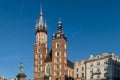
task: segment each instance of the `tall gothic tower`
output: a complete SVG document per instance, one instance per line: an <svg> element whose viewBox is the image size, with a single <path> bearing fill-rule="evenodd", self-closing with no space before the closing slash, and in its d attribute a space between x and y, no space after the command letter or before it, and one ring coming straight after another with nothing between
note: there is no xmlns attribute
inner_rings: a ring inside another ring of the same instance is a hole
<svg viewBox="0 0 120 80"><path fill-rule="evenodd" d="M40 18L38 23L36 23L36 32L35 37L36 35L36 40L34 46L34 80L44 80L45 71L45 67L44 63L45 65L44 61L48 53L47 37L47 27L45 22L44 24L42 9L40 13Z"/></svg>
<svg viewBox="0 0 120 80"><path fill-rule="evenodd" d="M56 33L57 34L53 34L52 39L52 62L53 60L52 64L53 62L52 66L53 64L52 69L52 75L53 73L52 77L53 75L52 80L65 80L65 75L67 75L67 57L66 59L67 54L67 50L66 46L67 48L66 44L67 46L67 41L65 36L62 30L62 23L59 19L58 25L58 29Z"/></svg>

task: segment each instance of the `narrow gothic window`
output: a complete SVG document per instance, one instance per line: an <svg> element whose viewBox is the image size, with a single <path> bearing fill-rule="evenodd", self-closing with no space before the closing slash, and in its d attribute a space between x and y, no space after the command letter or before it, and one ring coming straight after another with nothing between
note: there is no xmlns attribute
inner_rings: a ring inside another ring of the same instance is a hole
<svg viewBox="0 0 120 80"><path fill-rule="evenodd" d="M64 53L64 57L66 57L66 53Z"/></svg>
<svg viewBox="0 0 120 80"><path fill-rule="evenodd" d="M39 52L37 53L40 53L40 49L36 50Z"/></svg>
<svg viewBox="0 0 120 80"><path fill-rule="evenodd" d="M57 65L57 69L59 69L59 65Z"/></svg>
<svg viewBox="0 0 120 80"><path fill-rule="evenodd" d="M56 72L54 72L54 76L56 76Z"/></svg>
<svg viewBox="0 0 120 80"><path fill-rule="evenodd" d="M61 63L61 58L59 60Z"/></svg>
<svg viewBox="0 0 120 80"><path fill-rule="evenodd" d="M59 43L56 43L56 48L59 48L60 47Z"/></svg>
<svg viewBox="0 0 120 80"><path fill-rule="evenodd" d="M41 67L41 72L43 69L41 65Z"/></svg>
<svg viewBox="0 0 120 80"><path fill-rule="evenodd" d="M61 70L59 74L60 74L61 77Z"/></svg>
<svg viewBox="0 0 120 80"><path fill-rule="evenodd" d="M61 65L59 65L60 70L61 69Z"/></svg>
<svg viewBox="0 0 120 80"><path fill-rule="evenodd" d="M57 60L57 63L59 63L59 57Z"/></svg>
<svg viewBox="0 0 120 80"><path fill-rule="evenodd" d="M57 56L59 56L59 52L57 52Z"/></svg>
<svg viewBox="0 0 120 80"><path fill-rule="evenodd" d="M40 58L42 58L42 54L40 54Z"/></svg>
<svg viewBox="0 0 120 80"><path fill-rule="evenodd" d="M46 73L47 75L51 75L51 65L49 63L46 67Z"/></svg>
<svg viewBox="0 0 120 80"><path fill-rule="evenodd" d="M40 66L38 69L39 73L40 71Z"/></svg>
<svg viewBox="0 0 120 80"><path fill-rule="evenodd" d="M59 76L59 71L57 71L57 76Z"/></svg>
<svg viewBox="0 0 120 80"><path fill-rule="evenodd" d="M56 63L56 59L54 59L54 63Z"/></svg>
<svg viewBox="0 0 120 80"><path fill-rule="evenodd" d="M42 65L42 61L41 59L41 63Z"/></svg>
<svg viewBox="0 0 120 80"><path fill-rule="evenodd" d="M64 46L65 50L66 48L66 43Z"/></svg>

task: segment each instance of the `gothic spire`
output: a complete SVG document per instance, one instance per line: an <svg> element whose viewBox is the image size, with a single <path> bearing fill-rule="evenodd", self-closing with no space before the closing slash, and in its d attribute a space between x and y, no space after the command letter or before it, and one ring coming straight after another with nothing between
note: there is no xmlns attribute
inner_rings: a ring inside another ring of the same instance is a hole
<svg viewBox="0 0 120 80"><path fill-rule="evenodd" d="M43 14L42 10L42 6L41 4L40 11L40 17L38 23L36 23L36 33L39 32L43 32L47 33L47 26L45 22L44 24Z"/></svg>
<svg viewBox="0 0 120 80"><path fill-rule="evenodd" d="M40 10L41 8L40 13L40 17L39 22L39 26L43 26L44 25L43 18L42 8L42 4L41 6Z"/></svg>

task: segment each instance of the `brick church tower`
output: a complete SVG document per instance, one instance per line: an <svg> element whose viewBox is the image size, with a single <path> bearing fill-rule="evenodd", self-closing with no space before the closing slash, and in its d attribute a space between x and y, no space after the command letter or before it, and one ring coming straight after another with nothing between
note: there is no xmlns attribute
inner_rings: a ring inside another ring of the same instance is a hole
<svg viewBox="0 0 120 80"><path fill-rule="evenodd" d="M35 33L36 38L34 46L34 80L68 80L65 78L68 78L73 77L74 65L71 61L67 59L67 38L66 38L62 29L62 23L60 19L58 22L58 28L56 33L52 35L52 47L50 51L48 51L47 34L47 26L45 22L44 24L42 9L40 13L40 18L38 23L36 25L36 35Z"/></svg>
<svg viewBox="0 0 120 80"><path fill-rule="evenodd" d="M45 70L44 72L45 68L44 61L46 57L48 52L47 41L47 28L46 23L44 23L43 19L43 15L42 10L41 10L39 22L36 24L36 40L34 46L34 80L44 80L44 78Z"/></svg>
<svg viewBox="0 0 120 80"><path fill-rule="evenodd" d="M66 49L67 45L66 47L67 41L66 43L66 38L62 30L62 23L60 20L58 23L58 32L57 30L56 34L53 34L52 39L52 60L53 60L52 64L53 62L52 66L53 64L52 69L52 74L54 74L52 80L64 80L65 79L65 75L67 74L66 70L67 71L66 67L67 68L66 64L67 66L67 57L66 59L67 53L67 49L66 51L67 47Z"/></svg>

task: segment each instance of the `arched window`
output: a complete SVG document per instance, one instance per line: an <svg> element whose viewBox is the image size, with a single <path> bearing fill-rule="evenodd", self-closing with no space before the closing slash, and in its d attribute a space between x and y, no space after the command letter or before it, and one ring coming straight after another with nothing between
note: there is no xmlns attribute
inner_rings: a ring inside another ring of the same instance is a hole
<svg viewBox="0 0 120 80"><path fill-rule="evenodd" d="M46 76L47 75L51 75L51 65L50 64L46 64L45 71Z"/></svg>

